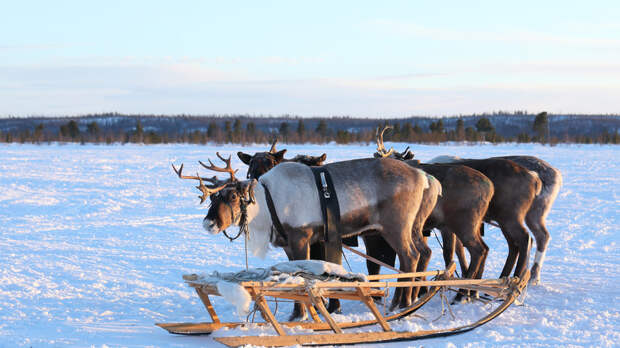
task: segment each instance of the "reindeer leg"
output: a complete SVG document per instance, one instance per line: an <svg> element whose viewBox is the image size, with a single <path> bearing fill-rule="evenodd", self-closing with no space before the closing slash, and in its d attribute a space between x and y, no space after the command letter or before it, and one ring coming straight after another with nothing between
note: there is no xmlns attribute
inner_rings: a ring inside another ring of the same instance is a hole
<svg viewBox="0 0 620 348"><path fill-rule="evenodd" d="M532 242L532 238L529 235L525 229L525 227L521 226L524 234L518 241L519 255L517 263L515 269L514 276L522 278L528 265L530 251Z"/></svg>
<svg viewBox="0 0 620 348"><path fill-rule="evenodd" d="M419 254L415 248L412 241L408 241L410 242L401 244L396 251L399 258L400 270L406 273L413 272L417 265ZM389 310L392 310L398 306L402 308L410 307L413 290L412 287L397 287ZM412 278L399 278L398 281L412 281Z"/></svg>
<svg viewBox="0 0 620 348"><path fill-rule="evenodd" d="M328 245L324 250L325 256L324 260L329 262L338 264L342 265L342 249L341 245L335 246ZM341 308L339 299L330 298L329 303L327 309L329 313L341 313ZM325 247L324 243L321 242L322 246Z"/></svg>
<svg viewBox="0 0 620 348"><path fill-rule="evenodd" d="M511 272L516 262L517 262L517 266L515 270L515 275L520 275L527 264L527 258L529 255L529 236L523 225L516 220L500 223L501 229L508 243L509 252L505 264L501 273L500 277L507 277Z"/></svg>
<svg viewBox="0 0 620 348"><path fill-rule="evenodd" d="M550 235L546 227L544 216L545 210L543 206L535 200L527 214L525 220L528 227L535 237L537 250L536 251L536 255L534 263L531 269L531 273L530 284L537 285L540 281L540 273L544 260L548 244L550 240Z"/></svg>
<svg viewBox="0 0 620 348"><path fill-rule="evenodd" d="M467 272L467 265L468 263L464 253L463 246L460 240L450 227L444 225L441 230L442 239L443 243L443 253L444 261L446 266L452 262L455 251L458 257L462 276L464 276ZM463 295L467 295L469 293L465 290L460 290L457 294L455 298L451 303L457 303L462 302Z"/></svg>
<svg viewBox="0 0 620 348"><path fill-rule="evenodd" d="M416 271L421 272L425 271L427 267L431 257L432 251L425 242L422 233L421 226L416 230L415 226L412 234L412 238L414 243L415 248L419 254L419 260L417 264ZM426 287L415 287L412 291L412 301L416 300L419 294L426 292ZM425 280L425 277L421 277L417 279Z"/></svg>
<svg viewBox="0 0 620 348"><path fill-rule="evenodd" d="M483 274L486 262L486 259L488 255L489 249L488 245L485 243L481 236L478 236L479 241L483 248L484 253L483 253L478 270L478 271L474 277L476 278L474 279L482 279Z"/></svg>
<svg viewBox="0 0 620 348"><path fill-rule="evenodd" d="M468 263L469 263L465 253L463 244L460 239L461 238L456 238L455 245L455 251L457 255L461 269L461 276L465 276L469 267Z"/></svg>
<svg viewBox="0 0 620 348"><path fill-rule="evenodd" d="M306 230L298 231L293 231L288 234L288 248L287 255L289 256L289 260L308 260L310 255L310 248L309 244L312 233L311 228ZM289 318L289 321L293 321L297 320L302 321L306 319L307 315L304 305L298 302L295 302L293 312ZM295 233L300 232L302 233Z"/></svg>
<svg viewBox="0 0 620 348"><path fill-rule="evenodd" d="M463 236L463 244L467 249L470 255L471 261L467 271L464 275L464 278L473 279L480 275L481 275L480 270L488 252L488 248L477 235L471 235ZM476 297L476 291L469 291L469 297ZM460 299L458 295L455 299L457 303Z"/></svg>
<svg viewBox="0 0 620 348"><path fill-rule="evenodd" d="M331 262L341 264L341 255L331 255L335 253L333 253L331 248L327 250L328 255L326 255L326 249L324 242L314 242L310 247L310 260L318 260ZM338 299L330 299L327 309L329 313L340 312L340 303Z"/></svg>

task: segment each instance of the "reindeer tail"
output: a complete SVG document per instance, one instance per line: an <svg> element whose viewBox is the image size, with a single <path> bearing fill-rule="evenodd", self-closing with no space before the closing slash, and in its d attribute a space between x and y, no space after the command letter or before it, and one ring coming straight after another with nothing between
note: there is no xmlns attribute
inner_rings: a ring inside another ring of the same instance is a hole
<svg viewBox="0 0 620 348"><path fill-rule="evenodd" d="M531 175L534 177L536 186L535 188L536 196L540 195L540 194L542 191L542 182L537 172L533 171L529 171L530 175Z"/></svg>

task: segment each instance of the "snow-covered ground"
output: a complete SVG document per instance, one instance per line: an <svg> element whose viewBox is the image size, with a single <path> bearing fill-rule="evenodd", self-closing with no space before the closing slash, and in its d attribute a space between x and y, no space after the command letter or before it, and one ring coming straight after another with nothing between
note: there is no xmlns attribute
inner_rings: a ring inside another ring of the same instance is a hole
<svg viewBox="0 0 620 348"><path fill-rule="evenodd" d="M225 147L181 145L144 146L130 145L99 146L93 145L2 145L0 152L0 347L29 346L126 346L130 347L219 346L210 336L175 336L155 326L154 322L208 321L208 316L195 293L182 282L181 275L185 273L240 270L245 267L243 241L230 242L222 235L207 235L200 226L207 205L200 206L194 183L176 178L169 163L184 163L188 174L198 169L197 161L215 157L215 151L233 155L240 150L251 153L267 149L266 145ZM548 225L552 238L542 274L542 284L529 289L523 306L512 306L501 316L483 327L462 335L407 343L408 346L616 346L620 340L620 244L618 227L620 223L620 146L459 145L417 146L411 147L421 161L444 154L478 158L500 155L523 154L539 156L561 170L564 178L564 185L548 218ZM393 326L412 329L460 325L480 317L485 309L481 304L453 306L457 319L446 316L434 322L441 312L441 302L436 298L419 311L420 317L412 317ZM374 150L373 144L346 146L288 146L288 155L328 153L328 162L370 156ZM485 240L491 248L484 277L498 277L507 252L506 244L498 228L487 228ZM369 313L358 303L345 302L342 319L369 318ZM282 250L272 250L265 260L249 258L253 267L263 267L286 259ZM237 320L233 306L216 297L215 306L223 320ZM431 237L430 242L434 252L430 268L435 269L443 267L438 243ZM365 265L358 256L346 253L354 272L365 272ZM280 304L277 316L285 319L291 306ZM245 166L234 156L233 166L240 169L239 177L245 177ZM406 345L402 342L382 345L393 347ZM214 335L239 334L234 332L218 332ZM404 144L394 144L401 151Z"/></svg>

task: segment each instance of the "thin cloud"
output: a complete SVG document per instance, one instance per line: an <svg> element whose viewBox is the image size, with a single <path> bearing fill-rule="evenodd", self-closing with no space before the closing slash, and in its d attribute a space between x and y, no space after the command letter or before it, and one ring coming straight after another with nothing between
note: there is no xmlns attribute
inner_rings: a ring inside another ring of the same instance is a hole
<svg viewBox="0 0 620 348"><path fill-rule="evenodd" d="M51 50L63 48L70 47L70 45L64 44L21 44L17 45L0 45L0 50L6 51L17 50Z"/></svg>
<svg viewBox="0 0 620 348"><path fill-rule="evenodd" d="M532 43L533 42L539 43L594 47L609 47L616 48L620 47L620 39L614 39L594 37L581 37L570 34L560 36L543 32L525 31L504 31L498 32L455 30L424 26L413 23L401 21L382 19L371 21L371 25L379 29L387 32L393 35L402 35L427 37L435 40L456 41L491 41Z"/></svg>
<svg viewBox="0 0 620 348"><path fill-rule="evenodd" d="M494 110L539 110L597 113L618 113L617 98L620 86L610 86L561 83L551 80L547 83L528 84L528 81L480 83L472 84L466 79L431 85L432 77L426 78L419 77L420 73L371 77L364 79L323 78L309 79L268 79L253 75L216 70L206 64L172 64L148 65L120 64L116 66L44 66L0 67L0 103L3 113L20 115L45 114L81 114L112 110L131 113L178 114L182 113L201 114L273 114L379 116L405 116L413 114L453 114Z"/></svg>

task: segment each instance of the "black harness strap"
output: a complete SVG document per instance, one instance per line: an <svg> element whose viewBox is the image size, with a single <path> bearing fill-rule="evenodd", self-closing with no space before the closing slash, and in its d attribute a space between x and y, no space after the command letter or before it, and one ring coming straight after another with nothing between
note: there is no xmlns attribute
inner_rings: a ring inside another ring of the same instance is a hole
<svg viewBox="0 0 620 348"><path fill-rule="evenodd" d="M323 229L324 242L327 244L332 244L339 249L341 249L341 243L351 246L358 246L357 241L357 236L340 239L343 233L340 221L340 211L338 203L338 198L329 171L324 167L310 167L315 177L315 182L317 186L323 219L324 224Z"/></svg>
<svg viewBox="0 0 620 348"><path fill-rule="evenodd" d="M273 229L275 229L279 236L287 243L287 237L285 233L284 234L284 229L277 215L272 197L268 188L262 181L261 184L264 188L266 200L269 212L271 216L272 223Z"/></svg>
<svg viewBox="0 0 620 348"><path fill-rule="evenodd" d="M338 264L342 264L342 241L340 237L340 213L336 194L328 171L322 167L311 167L316 182L323 220L323 227L322 240L317 243L318 246L316 251L323 255L316 255L319 259Z"/></svg>

